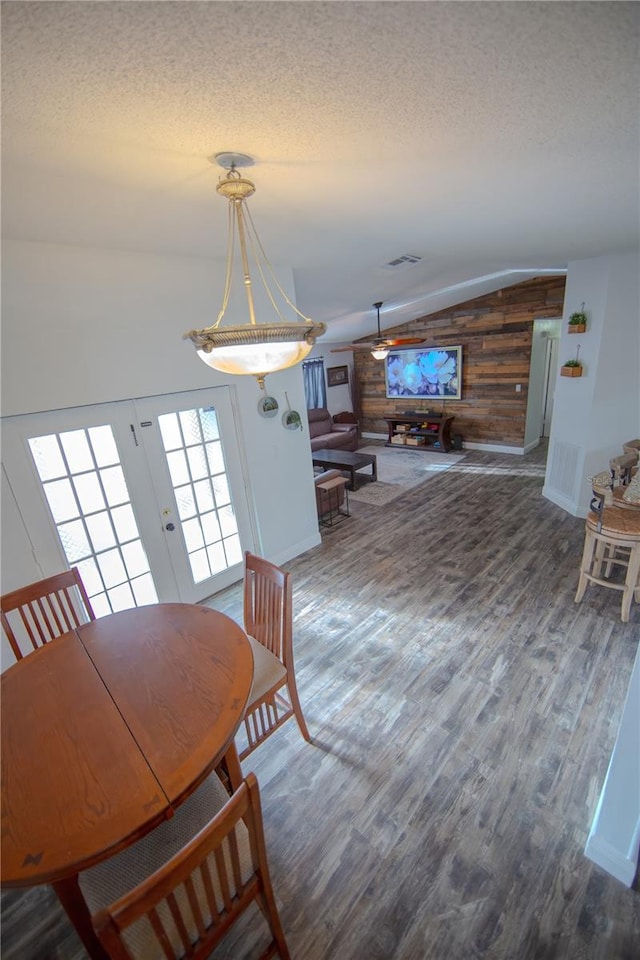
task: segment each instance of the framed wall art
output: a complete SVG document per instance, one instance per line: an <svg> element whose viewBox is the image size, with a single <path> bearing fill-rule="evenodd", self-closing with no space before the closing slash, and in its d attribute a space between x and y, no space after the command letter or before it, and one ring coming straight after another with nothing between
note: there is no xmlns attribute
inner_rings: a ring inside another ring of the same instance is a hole
<svg viewBox="0 0 640 960"><path fill-rule="evenodd" d="M432 347L412 349L390 349L385 361L386 397L393 399L461 399L462 391L462 346L452 347Z"/></svg>
<svg viewBox="0 0 640 960"><path fill-rule="evenodd" d="M327 368L327 384L329 387L348 383L348 365L338 366L330 368Z"/></svg>

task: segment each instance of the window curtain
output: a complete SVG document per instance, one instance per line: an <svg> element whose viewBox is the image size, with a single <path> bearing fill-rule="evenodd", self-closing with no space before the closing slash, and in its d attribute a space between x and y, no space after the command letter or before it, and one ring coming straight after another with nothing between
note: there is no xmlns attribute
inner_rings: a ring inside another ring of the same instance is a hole
<svg viewBox="0 0 640 960"><path fill-rule="evenodd" d="M326 408L327 404L325 376L324 371L324 362L322 358L302 362L302 367L307 409L322 408Z"/></svg>

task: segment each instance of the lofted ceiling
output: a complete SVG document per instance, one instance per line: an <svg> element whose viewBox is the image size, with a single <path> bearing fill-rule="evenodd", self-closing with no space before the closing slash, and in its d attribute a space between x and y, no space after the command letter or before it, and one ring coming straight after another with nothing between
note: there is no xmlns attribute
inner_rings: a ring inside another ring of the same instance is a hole
<svg viewBox="0 0 640 960"><path fill-rule="evenodd" d="M207 159L221 150L245 152L257 160L250 174L258 187L250 208L271 261L293 265L297 302L305 314L328 323L327 341L346 341L375 329L374 301L383 300L382 327L389 327L545 271L560 272L569 261L633 249L638 243L639 95L638 26L640 6L632 2L255 2L2 2L2 125L3 231L4 237L207 258L225 256L226 211L214 188L221 171ZM384 265L407 254L422 258L414 265L391 268Z"/></svg>

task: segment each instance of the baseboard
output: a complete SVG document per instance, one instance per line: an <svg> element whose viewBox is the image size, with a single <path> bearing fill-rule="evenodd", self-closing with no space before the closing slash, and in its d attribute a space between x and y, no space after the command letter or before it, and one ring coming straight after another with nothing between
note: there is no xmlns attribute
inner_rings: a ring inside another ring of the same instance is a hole
<svg viewBox="0 0 640 960"><path fill-rule="evenodd" d="M295 544L287 546L286 550L270 558L272 562L276 563L279 566L289 561L315 547L322 543L322 539L319 530L317 533Z"/></svg>
<svg viewBox="0 0 640 960"><path fill-rule="evenodd" d="M490 452L514 454L522 456L525 452L537 446L537 442L532 445L526 450L521 447L512 447L501 445L476 443L463 441L462 449ZM365 439L379 440L387 442L388 434L383 434L367 432L362 432L361 436Z"/></svg>
<svg viewBox="0 0 640 960"><path fill-rule="evenodd" d="M487 444L463 441L463 449L471 450L475 450L483 452L491 452L511 454L522 456L526 452L524 448L493 444Z"/></svg>
<svg viewBox="0 0 640 960"><path fill-rule="evenodd" d="M585 849L585 856L628 887L632 886L637 870L637 863L623 854L604 839L595 835L589 835Z"/></svg>
<svg viewBox="0 0 640 960"><path fill-rule="evenodd" d="M540 439L536 439L535 441L528 443L530 444L525 444L524 451L525 455L538 447L540 443Z"/></svg>
<svg viewBox="0 0 640 960"><path fill-rule="evenodd" d="M586 518L588 511L584 508L560 494L545 483L542 490L542 495L551 502L558 506L571 515L580 518Z"/></svg>

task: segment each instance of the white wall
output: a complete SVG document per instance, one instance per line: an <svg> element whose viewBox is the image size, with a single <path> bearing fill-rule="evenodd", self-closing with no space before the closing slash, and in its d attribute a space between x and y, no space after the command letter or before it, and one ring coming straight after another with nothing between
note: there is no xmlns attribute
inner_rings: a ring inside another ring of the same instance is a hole
<svg viewBox="0 0 640 960"><path fill-rule="evenodd" d="M592 489L587 477L607 468L609 458L622 452L622 442L640 436L640 301L638 287L638 253L571 262L568 269L560 348L560 364L575 356L578 343L585 371L582 378L562 378L558 372L544 495L574 515L586 516ZM636 868L640 835L640 656L636 661L616 744L586 848L587 856L630 886ZM569 335L566 328L569 315L580 308L583 301L588 318L586 334Z"/></svg>
<svg viewBox="0 0 640 960"><path fill-rule="evenodd" d="M253 548L280 564L320 542L316 512L308 431L286 431L279 417L268 421L259 415L257 405L261 393L254 377L224 377L200 361L191 342L180 339L184 330L210 325L216 318L222 296L223 266L209 261L91 248L6 240L2 252L2 415L6 416L196 389L231 382L238 398L239 415L238 432L244 442L247 467L246 486L259 539ZM25 568L34 569L34 580L40 576L27 542L19 542L21 525L10 499L5 498L3 509L11 522L3 523L3 591L21 584ZM286 390L292 407L304 412L305 402L301 370L299 366L267 377L267 387L284 408ZM292 290L291 272L275 267L280 283ZM16 557L16 564L8 564L7 557Z"/></svg>
<svg viewBox="0 0 640 960"><path fill-rule="evenodd" d="M309 359L324 359L325 383L327 368L338 366L348 366L348 383L331 387L327 386L327 408L332 415L347 411L352 412L354 408L353 397L354 384L353 355L353 351L344 351L332 353L332 349L341 345L333 342L325 344L321 340L317 341L309 355Z"/></svg>
<svg viewBox="0 0 640 960"><path fill-rule="evenodd" d="M560 364L575 357L578 344L585 369L581 378L564 378L558 370L544 495L575 516L586 516L591 493L588 476L607 468L609 459L622 452L622 442L640 436L640 305L638 283L638 257L636 253L571 262L568 268L560 346ZM567 334L567 321L570 314L580 308L583 301L588 319L586 333L577 335Z"/></svg>

